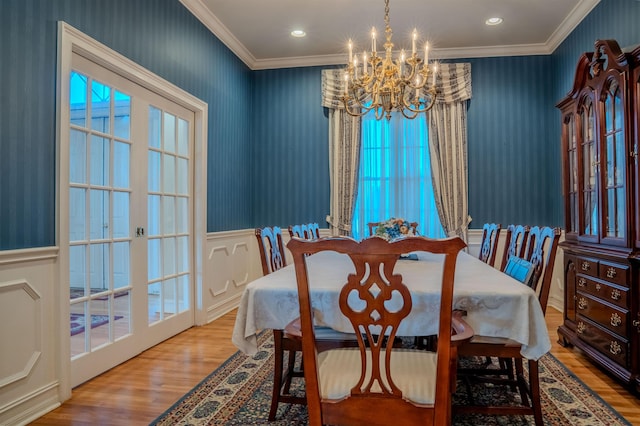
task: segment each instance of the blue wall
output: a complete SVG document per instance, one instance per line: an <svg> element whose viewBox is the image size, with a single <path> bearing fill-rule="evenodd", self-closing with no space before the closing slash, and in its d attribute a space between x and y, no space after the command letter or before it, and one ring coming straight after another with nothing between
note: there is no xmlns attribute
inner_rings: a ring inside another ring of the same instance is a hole
<svg viewBox="0 0 640 426"><path fill-rule="evenodd" d="M0 89L3 101L0 106L0 250L55 245L55 134L57 21L62 20L203 100L209 104L208 151L208 193L207 226L209 231L251 227L251 186L250 175L247 171L251 137L249 122L251 112L247 100L251 99L251 71L176 0L2 0L0 7Z"/></svg>
<svg viewBox="0 0 640 426"><path fill-rule="evenodd" d="M325 226L324 216L329 212L328 135L326 111L320 106L320 67L251 71L176 0L2 0L0 7L0 92L4 101L0 105L0 250L55 245L55 102L57 21L63 20L185 90L209 103L207 230L211 232L267 225L315 221ZM469 106L469 207L475 229L486 221L563 225L560 179L559 114L554 106L570 88L578 57L599 38L616 38L623 47L640 42L639 28L640 2L633 0L603 0L551 56L460 59L472 63L473 97Z"/></svg>

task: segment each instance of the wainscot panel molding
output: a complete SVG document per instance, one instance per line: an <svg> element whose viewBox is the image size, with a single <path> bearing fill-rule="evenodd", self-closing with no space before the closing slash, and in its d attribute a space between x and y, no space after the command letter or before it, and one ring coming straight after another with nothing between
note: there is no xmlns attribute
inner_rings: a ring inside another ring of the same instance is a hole
<svg viewBox="0 0 640 426"><path fill-rule="evenodd" d="M58 247L45 247L43 248L0 251L0 342L0 425L20 425L25 424L60 405L60 361L57 344L59 326L55 307L58 270Z"/></svg>
<svg viewBox="0 0 640 426"><path fill-rule="evenodd" d="M202 302L206 312L206 323L210 322L238 307L244 289L248 283L262 276L262 270L254 228L250 229L209 233L207 237L204 260L204 272ZM287 266L292 264L292 257L286 246L290 238L287 230L288 226L281 226ZM320 229L320 237L330 236L329 228Z"/></svg>

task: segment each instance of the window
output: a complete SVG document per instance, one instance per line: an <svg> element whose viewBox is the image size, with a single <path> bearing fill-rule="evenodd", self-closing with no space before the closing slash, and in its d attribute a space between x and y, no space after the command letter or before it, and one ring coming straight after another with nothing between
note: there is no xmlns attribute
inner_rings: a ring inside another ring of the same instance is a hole
<svg viewBox="0 0 640 426"><path fill-rule="evenodd" d="M357 239L368 236L367 223L382 221L392 217L401 217L411 222L417 222L420 235L436 238L442 238L446 236L440 222L435 203L432 181L426 121L424 115L410 121L399 114L394 114L390 120L376 120L374 114L368 114L362 118L362 138L358 190L352 225L352 236Z"/></svg>

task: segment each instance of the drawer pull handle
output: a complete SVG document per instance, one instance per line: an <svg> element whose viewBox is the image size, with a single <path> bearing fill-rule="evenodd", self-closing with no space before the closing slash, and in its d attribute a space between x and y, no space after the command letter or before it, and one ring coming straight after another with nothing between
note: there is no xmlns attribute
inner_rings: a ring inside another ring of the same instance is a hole
<svg viewBox="0 0 640 426"><path fill-rule="evenodd" d="M633 320L633 323L632 321L633 326L637 327L640 326L640 320Z"/></svg>
<svg viewBox="0 0 640 426"><path fill-rule="evenodd" d="M588 271L590 268L590 263L586 261L583 261L581 265L581 269L584 271Z"/></svg>
<svg viewBox="0 0 640 426"><path fill-rule="evenodd" d="M583 334L586 329L586 325L581 321L579 321L577 325L577 333L579 334Z"/></svg>
<svg viewBox="0 0 640 426"><path fill-rule="evenodd" d="M612 267L609 267L606 272L607 279L608 278L612 278L616 277L617 273L616 269Z"/></svg>
<svg viewBox="0 0 640 426"><path fill-rule="evenodd" d="M610 320L611 325L615 327L619 326L622 322L622 320L620 316L616 313L612 313Z"/></svg>
<svg viewBox="0 0 640 426"><path fill-rule="evenodd" d="M617 355L621 353L622 351L622 349L619 343L615 341L611 341L609 350L613 355Z"/></svg>
<svg viewBox="0 0 640 426"><path fill-rule="evenodd" d="M596 284L596 291L600 291L602 287L601 284L597 283L599 284Z"/></svg>
<svg viewBox="0 0 640 426"><path fill-rule="evenodd" d="M611 294L611 298L614 300L620 300L621 296L621 292L617 289L612 289Z"/></svg>
<svg viewBox="0 0 640 426"><path fill-rule="evenodd" d="M586 285L586 279L581 277L581 278L578 279L578 286L581 287L585 287Z"/></svg>
<svg viewBox="0 0 640 426"><path fill-rule="evenodd" d="M578 303L578 305L579 309L584 310L588 305L587 301L584 297L580 297Z"/></svg>

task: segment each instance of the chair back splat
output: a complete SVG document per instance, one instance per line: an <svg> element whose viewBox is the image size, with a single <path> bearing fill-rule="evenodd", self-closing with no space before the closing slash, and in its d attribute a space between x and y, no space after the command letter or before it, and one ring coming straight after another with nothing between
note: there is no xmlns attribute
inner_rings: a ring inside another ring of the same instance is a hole
<svg viewBox="0 0 640 426"><path fill-rule="evenodd" d="M349 238L338 237L309 241L293 238L287 245L293 255L295 265L299 299L304 369L310 425L390 425L400 421L405 424L444 425L451 422L451 395L457 357L457 344L451 335L454 321L452 310L453 288L457 255L466 245L458 237L441 240L415 237L389 242L380 238L368 238L359 242ZM396 347L385 342L393 342L403 320L412 310L411 294L403 281L403 276L393 271L401 254L422 251L441 254L443 259L439 332L437 353ZM317 346L314 331L307 265L313 255L323 251L334 251L348 256L354 265L354 272L345 277L339 297L340 310L357 332L358 347L322 350Z"/></svg>
<svg viewBox="0 0 640 426"><path fill-rule="evenodd" d="M507 230L505 244L500 270L504 271L508 261L511 256L523 258L527 242L528 234L531 227L524 225L512 225L507 226Z"/></svg>
<svg viewBox="0 0 640 426"><path fill-rule="evenodd" d="M318 239L320 237L319 232L319 227L318 223L307 223L309 224L294 225L290 225L288 228L289 234L291 238L295 237L308 240Z"/></svg>
<svg viewBox="0 0 640 426"><path fill-rule="evenodd" d="M284 254L281 229L275 225L273 228L269 227L259 228L255 228L255 233L258 243L263 274L266 275L280 269L286 265L286 259Z"/></svg>
<svg viewBox="0 0 640 426"><path fill-rule="evenodd" d="M525 259L532 263L535 267L532 282L532 288L537 293L543 312L545 314L548 300L558 244L561 233L560 228L542 227L535 226L530 229L527 243L525 251Z"/></svg>
<svg viewBox="0 0 640 426"><path fill-rule="evenodd" d="M485 263L494 266L501 229L501 224L491 223L485 223L483 226L483 231L479 256L479 259Z"/></svg>

